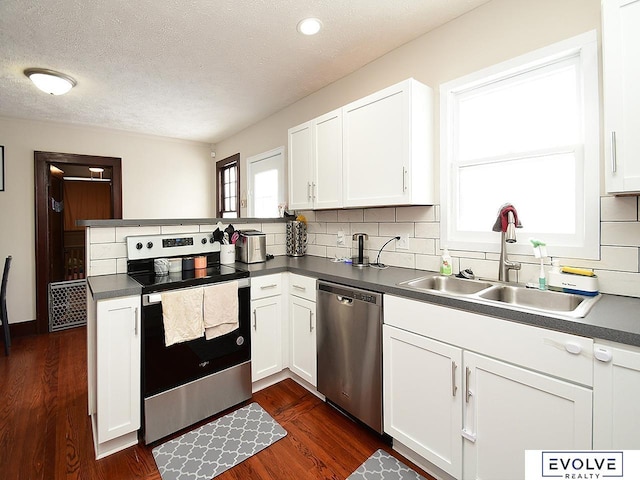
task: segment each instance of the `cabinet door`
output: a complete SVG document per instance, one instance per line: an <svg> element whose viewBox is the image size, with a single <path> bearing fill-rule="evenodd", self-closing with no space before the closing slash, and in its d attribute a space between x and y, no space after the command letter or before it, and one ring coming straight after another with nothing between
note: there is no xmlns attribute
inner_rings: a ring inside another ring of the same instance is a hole
<svg viewBox="0 0 640 480"><path fill-rule="evenodd" d="M313 133L314 179L312 183L312 192L314 208L319 209L338 208L342 207L342 113L339 109L321 116L313 120Z"/></svg>
<svg viewBox="0 0 640 480"><path fill-rule="evenodd" d="M399 84L345 106L343 112L344 191L343 198L345 207L403 204L409 203L410 195L407 176L411 174L409 158L410 150L410 125L409 106L410 94Z"/></svg>
<svg viewBox="0 0 640 480"><path fill-rule="evenodd" d="M278 372L282 371L282 344L281 327L282 305L281 295L252 301L251 347L252 351L252 382L256 381Z"/></svg>
<svg viewBox="0 0 640 480"><path fill-rule="evenodd" d="M96 408L97 412L98 442L101 443L140 429L140 375L141 367L140 296L97 301L97 348L96 363L97 401Z"/></svg>
<svg viewBox="0 0 640 480"><path fill-rule="evenodd" d="M609 193L640 192L640 137L637 132L640 131L640 92L637 87L640 83L640 67L638 60L640 53L640 0L603 0L602 5L603 37L603 79L605 128L606 188Z"/></svg>
<svg viewBox="0 0 640 480"><path fill-rule="evenodd" d="M594 350L596 357L594 369L594 449L627 449L640 450L640 400L640 350L635 350L596 344Z"/></svg>
<svg viewBox="0 0 640 480"><path fill-rule="evenodd" d="M315 387L317 383L316 332L316 303L296 296L291 296L289 305L290 315L291 340L290 351L290 370Z"/></svg>
<svg viewBox="0 0 640 480"><path fill-rule="evenodd" d="M386 325L383 328L384 428L385 432L426 459L456 478L460 478L462 470L462 438L459 433L462 427L462 396L460 371L462 362L461 349Z"/></svg>
<svg viewBox="0 0 640 480"><path fill-rule="evenodd" d="M289 170L288 174L289 182L289 209L309 209L313 207L312 198L313 159L312 132L312 122L307 122L296 127L289 129L288 134L288 162Z"/></svg>
<svg viewBox="0 0 640 480"><path fill-rule="evenodd" d="M464 351L465 376L464 407L465 424L462 433L464 440L464 479L516 480L524 476L525 450L591 450L592 426L592 391L588 389L479 355Z"/></svg>

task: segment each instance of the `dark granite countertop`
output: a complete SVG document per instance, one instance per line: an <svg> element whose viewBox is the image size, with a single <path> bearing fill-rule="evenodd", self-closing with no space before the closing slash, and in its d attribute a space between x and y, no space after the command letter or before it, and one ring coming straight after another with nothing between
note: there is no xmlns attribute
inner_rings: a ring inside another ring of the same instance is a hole
<svg viewBox="0 0 640 480"><path fill-rule="evenodd" d="M480 303L467 299L423 292L401 287L396 284L435 272L421 270L393 267L382 270L373 268L357 268L347 264L333 262L329 259L311 256L295 257L278 256L264 263L252 264L235 263L236 268L249 271L252 277L282 272L290 272L387 294L395 295L526 324L592 338L612 341L640 347L640 298L627 297L604 294L586 317L576 319L559 315L553 316ZM124 274L88 278L95 299L100 299L134 294L136 282ZM136 292L140 293L139 285Z"/></svg>

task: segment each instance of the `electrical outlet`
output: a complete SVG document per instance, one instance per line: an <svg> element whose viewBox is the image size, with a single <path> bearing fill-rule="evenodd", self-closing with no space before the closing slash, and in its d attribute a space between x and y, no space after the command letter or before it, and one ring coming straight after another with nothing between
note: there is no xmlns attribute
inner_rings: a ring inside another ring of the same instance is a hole
<svg viewBox="0 0 640 480"><path fill-rule="evenodd" d="M396 249L399 250L408 250L409 248L409 243L408 234L400 234L400 239L396 241Z"/></svg>
<svg viewBox="0 0 640 480"><path fill-rule="evenodd" d="M343 230L338 230L337 235L337 246L345 246L345 235Z"/></svg>

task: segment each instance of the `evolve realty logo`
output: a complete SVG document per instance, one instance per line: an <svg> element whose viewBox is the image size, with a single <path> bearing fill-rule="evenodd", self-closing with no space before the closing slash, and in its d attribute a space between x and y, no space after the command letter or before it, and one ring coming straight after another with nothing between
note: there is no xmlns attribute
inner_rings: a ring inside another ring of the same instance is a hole
<svg viewBox="0 0 640 480"><path fill-rule="evenodd" d="M622 479L638 479L640 473L638 460L640 451L561 451L527 450L525 454L525 480L548 480L555 479L578 480L599 480L611 478Z"/></svg>

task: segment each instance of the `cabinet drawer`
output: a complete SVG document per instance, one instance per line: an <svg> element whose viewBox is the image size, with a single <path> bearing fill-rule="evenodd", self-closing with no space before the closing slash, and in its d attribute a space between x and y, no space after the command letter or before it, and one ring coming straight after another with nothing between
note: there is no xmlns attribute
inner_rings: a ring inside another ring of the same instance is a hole
<svg viewBox="0 0 640 480"><path fill-rule="evenodd" d="M384 323L497 359L588 386L593 386L593 340L591 339L538 327L418 301L387 295L385 300Z"/></svg>
<svg viewBox="0 0 640 480"><path fill-rule="evenodd" d="M251 299L254 300L282 294L282 274L275 274L273 275L269 275L251 278Z"/></svg>
<svg viewBox="0 0 640 480"><path fill-rule="evenodd" d="M316 302L316 279L314 278L294 274L290 274L289 281L289 293L294 296L306 299L311 301Z"/></svg>

